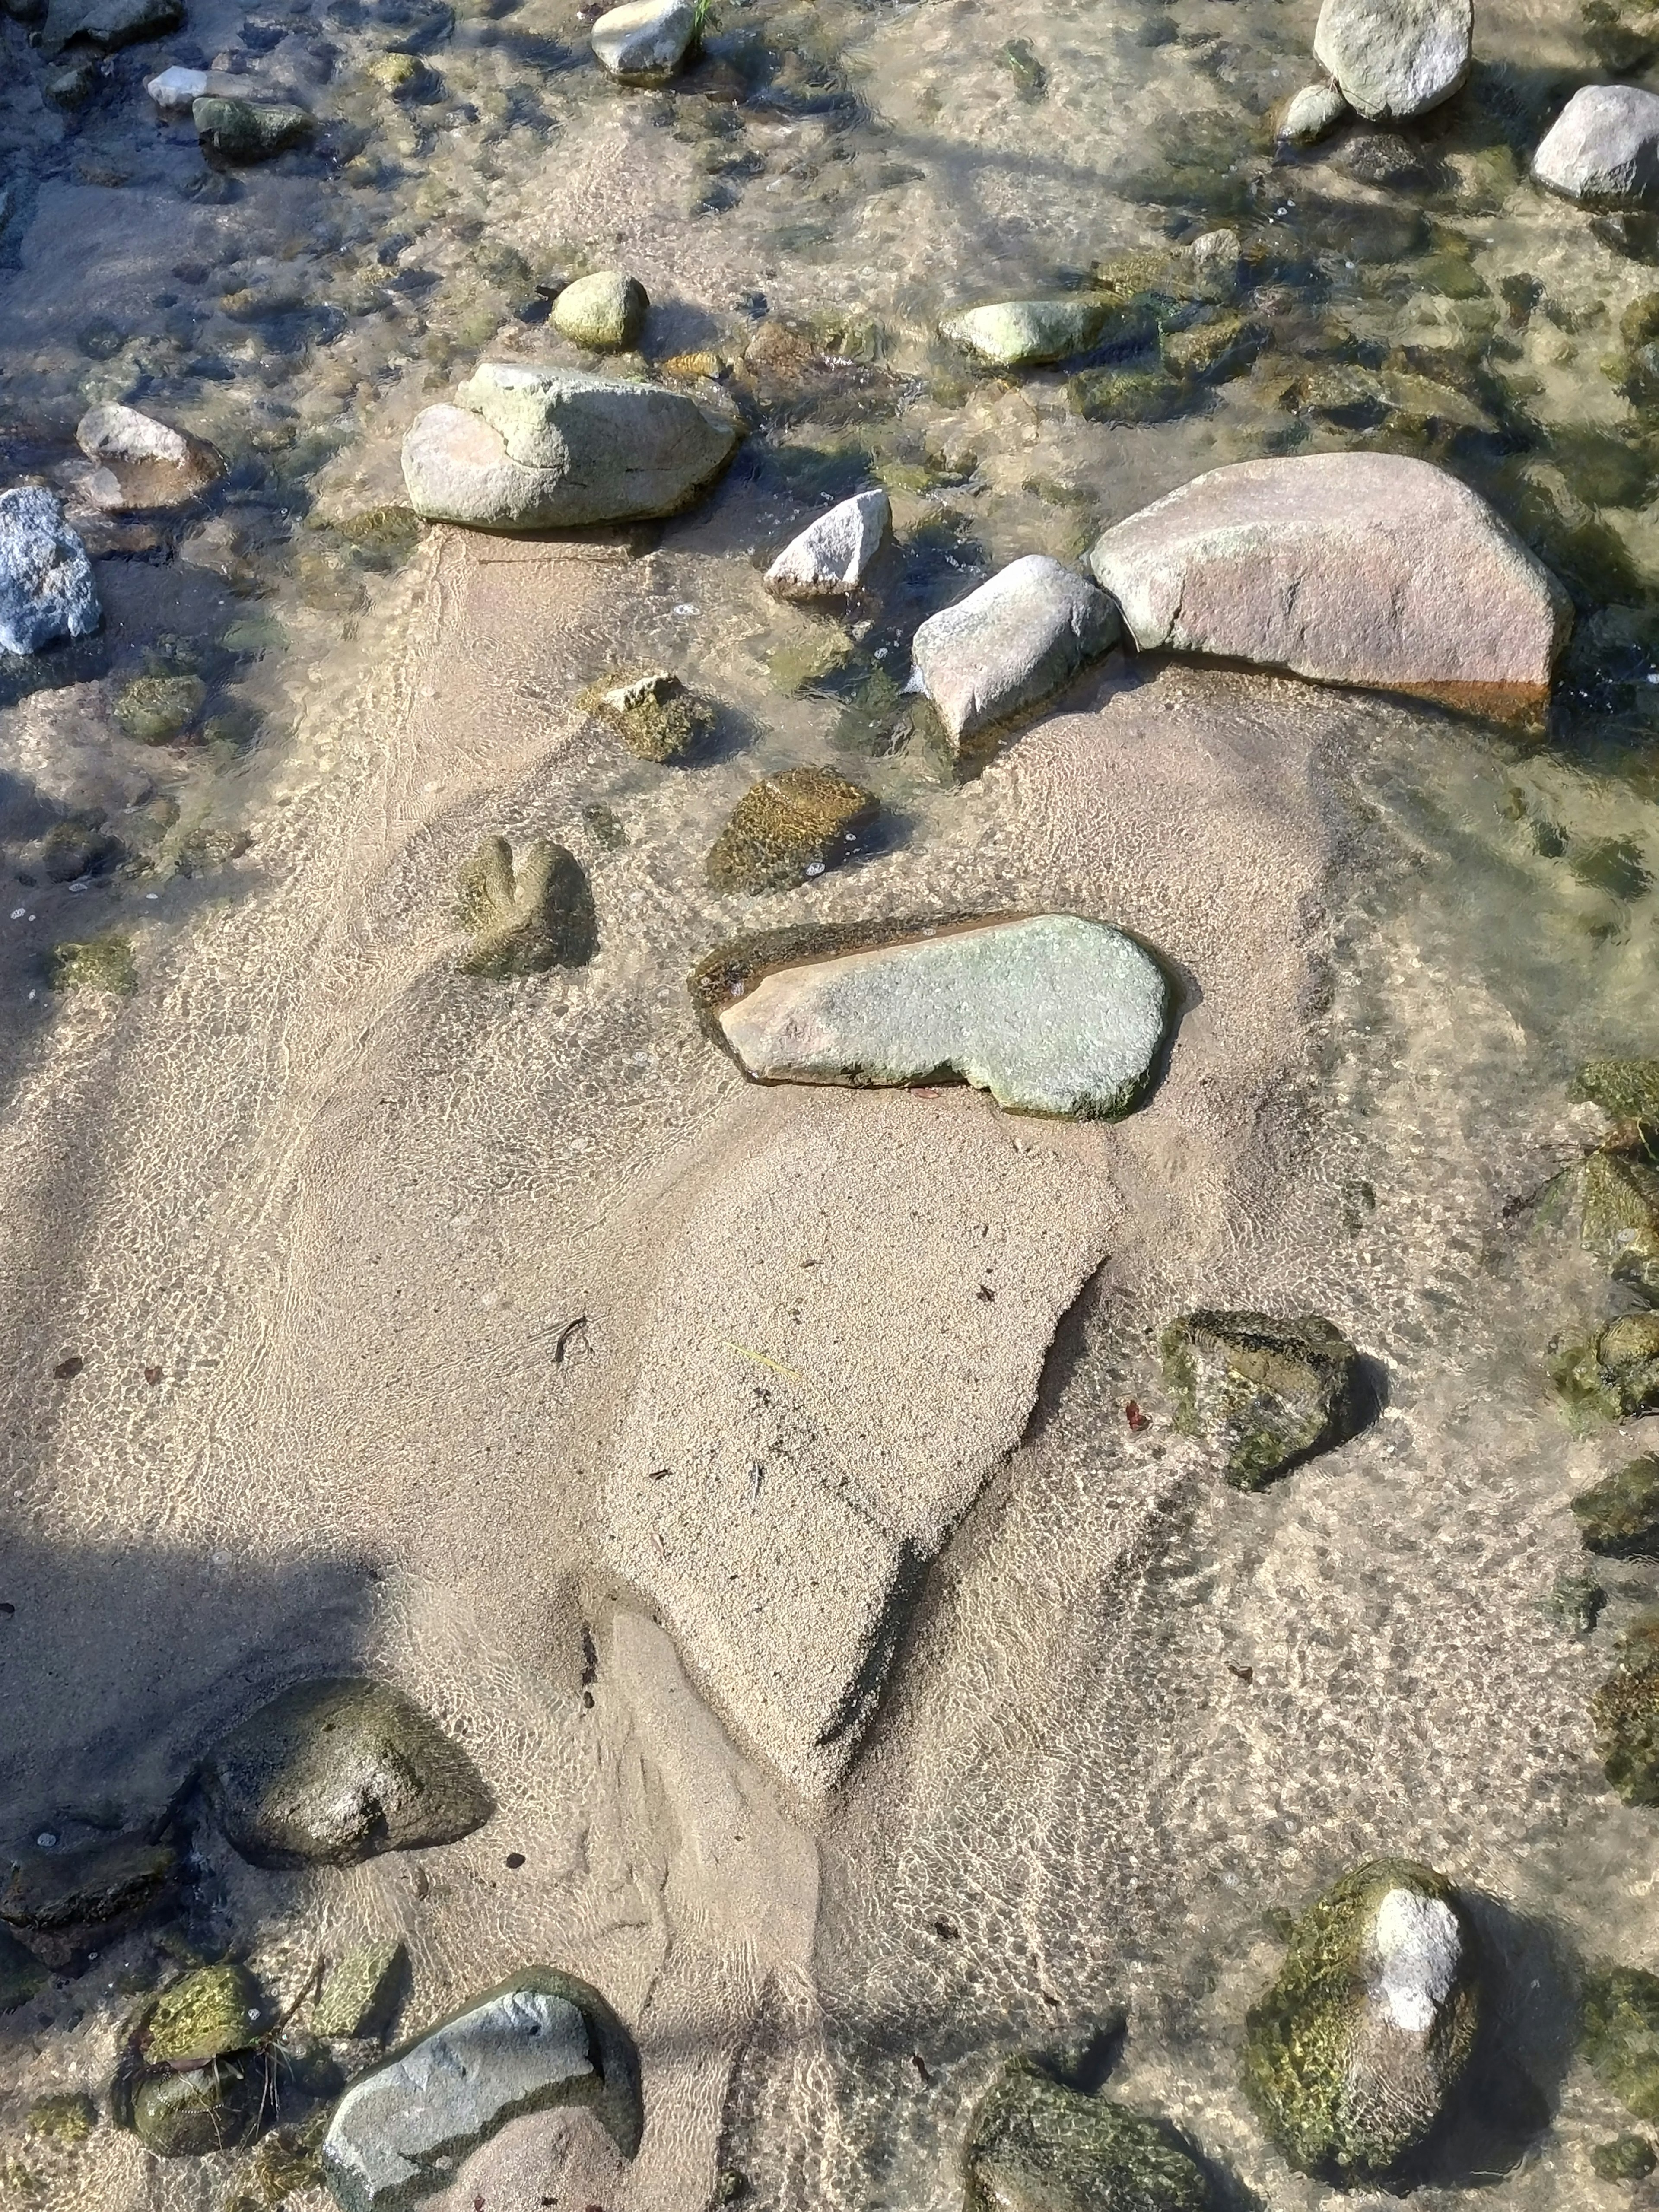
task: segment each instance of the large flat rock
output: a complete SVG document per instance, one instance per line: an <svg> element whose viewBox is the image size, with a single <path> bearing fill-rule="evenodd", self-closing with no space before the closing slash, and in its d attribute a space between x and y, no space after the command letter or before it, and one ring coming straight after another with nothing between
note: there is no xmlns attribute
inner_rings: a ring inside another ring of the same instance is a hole
<svg viewBox="0 0 1659 2212"><path fill-rule="evenodd" d="M1323 0L1314 41L1314 51L1350 105L1368 119L1401 118L1421 114L1449 97L1465 81L1472 60L1473 0Z"/></svg>
<svg viewBox="0 0 1659 2212"><path fill-rule="evenodd" d="M1587 86L1576 92L1537 149L1532 166L1539 181L1577 202L1597 205L1638 205L1659 203L1659 95L1632 85Z"/></svg>
<svg viewBox="0 0 1659 2212"><path fill-rule="evenodd" d="M1571 626L1570 604L1559 586L1479 495L1443 471L1415 459L1350 453L1249 461L1209 471L1104 532L1089 558L1139 646L1269 665L1317 681L1422 695L1477 712L1504 715L1534 712L1547 696L1552 669Z"/></svg>

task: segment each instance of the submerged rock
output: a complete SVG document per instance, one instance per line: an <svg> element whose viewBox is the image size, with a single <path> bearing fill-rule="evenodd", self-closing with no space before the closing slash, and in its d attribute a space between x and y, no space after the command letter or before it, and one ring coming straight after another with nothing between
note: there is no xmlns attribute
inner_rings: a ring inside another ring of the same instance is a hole
<svg viewBox="0 0 1659 2212"><path fill-rule="evenodd" d="M1659 95L1632 85L1586 86L1576 92L1535 152L1532 168L1539 181L1576 202L1599 206L1659 205Z"/></svg>
<svg viewBox="0 0 1659 2212"><path fill-rule="evenodd" d="M135 2032L134 2041L140 2057L149 2066L179 2070L203 2066L213 2060L249 2048L271 2021L258 1984L247 1968L233 1961L194 1970L161 1994L145 2011Z"/></svg>
<svg viewBox="0 0 1659 2212"><path fill-rule="evenodd" d="M1349 111L1346 101L1335 86L1325 82L1304 87L1287 101L1279 117L1276 136L1280 143L1303 147L1312 145L1328 134Z"/></svg>
<svg viewBox="0 0 1659 2212"><path fill-rule="evenodd" d="M0 1925L0 2014L10 2012L36 1996L50 1980L50 1969L3 1927Z"/></svg>
<svg viewBox="0 0 1659 2212"><path fill-rule="evenodd" d="M82 2091L55 2094L38 2099L30 2107L25 2123L24 2133L32 2139L66 2147L86 2141L97 2124L98 2110L92 2098Z"/></svg>
<svg viewBox="0 0 1659 2212"><path fill-rule="evenodd" d="M739 800L709 852L705 869L709 884L717 890L758 893L793 888L844 860L856 848L860 833L876 818L879 805L872 793L825 768L799 767L759 779Z"/></svg>
<svg viewBox="0 0 1659 2212"><path fill-rule="evenodd" d="M52 0L47 10L40 42L46 53L56 53L72 41L82 40L103 53L165 34L181 27L185 19L185 0Z"/></svg>
<svg viewBox="0 0 1659 2212"><path fill-rule="evenodd" d="M1601 2086L1637 2118L1659 2123L1659 1976L1641 1968L1614 1966L1588 1973L1583 1988L1580 2029L1582 2054Z"/></svg>
<svg viewBox="0 0 1659 2212"><path fill-rule="evenodd" d="M1054 299L1006 301L972 307L945 317L939 325L940 335L987 366L1009 368L1050 363L1087 350L1098 342L1118 304L1112 295L1079 293Z"/></svg>
<svg viewBox="0 0 1659 2212"><path fill-rule="evenodd" d="M1210 2212L1215 2201L1206 2173L1166 2123L1146 2118L1118 2102L1065 2087L1024 2058L1006 2063L973 2115L964 2147L965 2212Z"/></svg>
<svg viewBox="0 0 1659 2212"><path fill-rule="evenodd" d="M453 2180L454 2166L514 2118L558 2106L586 2106L593 2111L625 2156L636 2151L643 2125L637 2058L625 2029L597 1990L575 1978L550 1968L530 1968L476 1998L393 2057L354 2082L339 2101L321 2148L323 2171L342 2212L398 2212Z"/></svg>
<svg viewBox="0 0 1659 2212"><path fill-rule="evenodd" d="M1577 1073L1572 1086L1572 1096L1596 1104L1620 1119L1659 1126L1659 1060L1608 1060L1586 1063Z"/></svg>
<svg viewBox="0 0 1659 2212"><path fill-rule="evenodd" d="M172 65L145 82L145 92L162 113L178 116L190 113L197 99L207 96L215 89L212 75L209 70Z"/></svg>
<svg viewBox="0 0 1659 2212"><path fill-rule="evenodd" d="M1659 2159L1648 2138L1633 2133L1624 2135L1593 2147L1589 2154L1591 2168L1598 2179L1612 2182L1632 2182L1642 2180L1653 2172Z"/></svg>
<svg viewBox="0 0 1659 2212"><path fill-rule="evenodd" d="M51 949L46 960L47 988L58 992L82 989L128 995L137 989L137 974L131 940L123 934L111 932L88 939L60 941Z"/></svg>
<svg viewBox="0 0 1659 2212"><path fill-rule="evenodd" d="M915 678L937 711L953 746L960 752L971 739L1056 691L1089 659L1106 650L1120 635L1116 611L1103 593L1073 571L1048 556L1030 555L1014 561L962 600L927 619L915 633L912 648Z"/></svg>
<svg viewBox="0 0 1659 2212"><path fill-rule="evenodd" d="M102 615L90 563L81 538L64 523L61 503L54 495L40 486L27 485L0 493L0 650L17 655L33 654L58 638L87 636L97 629Z"/></svg>
<svg viewBox="0 0 1659 2212"><path fill-rule="evenodd" d="M1631 1285L1648 1303L1659 1304L1659 1171L1641 1158L1601 1149L1587 1157L1581 1175L1581 1239L1583 1248L1604 1261L1615 1279Z"/></svg>
<svg viewBox="0 0 1659 2212"><path fill-rule="evenodd" d="M637 279L620 270L602 270L578 278L560 291L551 308L551 321L561 335L574 343L596 350L616 351L633 347L642 331L650 304L646 289Z"/></svg>
<svg viewBox="0 0 1659 2212"><path fill-rule="evenodd" d="M629 83L651 84L664 82L681 66L696 36L699 19L696 0L627 0L627 3L602 14L593 24L591 46L597 58L611 75Z"/></svg>
<svg viewBox="0 0 1659 2212"><path fill-rule="evenodd" d="M1626 1464L1571 1499L1571 1508L1585 1549L1605 1557L1659 1557L1659 1457L1646 1455Z"/></svg>
<svg viewBox="0 0 1659 2212"><path fill-rule="evenodd" d="M126 1929L158 1902L178 1871L178 1854L171 1844L123 1835L68 1847L24 1849L0 1863L0 1922L25 1935L36 1952L51 1964L63 1963L88 1945Z"/></svg>
<svg viewBox="0 0 1659 2212"><path fill-rule="evenodd" d="M1094 575L1115 599L1137 645L1267 664L1317 681L1415 693L1490 714L1534 714L1547 698L1553 668L1571 625L1567 595L1480 495L1432 465L1403 456L1350 452L1247 461L1211 471L1106 531L1089 556Z"/></svg>
<svg viewBox="0 0 1659 2212"><path fill-rule="evenodd" d="M1402 118L1421 114L1449 97L1465 82L1472 58L1473 0L1323 0L1314 40L1314 52L1349 104L1367 119Z"/></svg>
<svg viewBox="0 0 1659 2212"><path fill-rule="evenodd" d="M223 460L211 447L129 406L112 403L93 407L81 418L76 437L82 453L100 465L87 488L96 504L113 513L173 508L189 502L223 472Z"/></svg>
<svg viewBox="0 0 1659 2212"><path fill-rule="evenodd" d="M566 527L675 513L695 499L723 469L739 441L736 428L706 412L688 395L651 384L610 379L582 372L485 362L457 390L458 404L428 407L417 416L404 442L403 469L412 504L424 518L504 530Z"/></svg>
<svg viewBox="0 0 1659 2212"><path fill-rule="evenodd" d="M198 676L187 673L136 677L122 687L114 702L114 716L127 736L142 744L155 745L168 743L183 736L198 720L207 700L207 686Z"/></svg>
<svg viewBox="0 0 1659 2212"><path fill-rule="evenodd" d="M689 692L678 677L667 671L652 670L584 693L580 702L611 726L635 757L667 765L687 759L710 736L717 720L713 707Z"/></svg>
<svg viewBox="0 0 1659 2212"><path fill-rule="evenodd" d="M203 147L228 162L246 165L266 161L307 139L314 129L314 119L307 110L289 103L264 102L208 95L194 100L191 112Z"/></svg>
<svg viewBox="0 0 1659 2212"><path fill-rule="evenodd" d="M1625 1803L1638 1806L1659 1806L1659 1613L1649 1613L1632 1620L1620 1639L1620 1664L1599 1686L1592 1698L1591 1712L1598 1750L1607 1780Z"/></svg>
<svg viewBox="0 0 1659 2212"><path fill-rule="evenodd" d="M1350 2185L1396 2179L1441 2120L1470 2057L1480 2010L1478 1962L1473 1930L1449 1884L1430 1868L1408 1860L1382 1858L1341 1877L1297 1923L1279 1978L1247 2017L1242 2072L1246 2092L1290 2163L1301 2171Z"/></svg>
<svg viewBox="0 0 1659 2212"><path fill-rule="evenodd" d="M1177 1320L1165 1331L1160 1346L1165 1375L1176 1400L1178 1425L1221 1443L1226 1452L1225 1479L1237 1489L1257 1491L1294 1467L1354 1435L1360 1416L1361 1369L1356 1347L1323 1316L1279 1317L1256 1313L1203 1310Z"/></svg>
<svg viewBox="0 0 1659 2212"><path fill-rule="evenodd" d="M310 2027L316 2035L327 2039L359 2039L384 2034L398 2005L408 1969L408 1951L400 1939L348 1950L338 1960L324 1980L311 2015Z"/></svg>
<svg viewBox="0 0 1659 2212"><path fill-rule="evenodd" d="M798 534L771 563L763 578L765 588L775 597L794 602L847 597L857 589L886 538L890 526L890 502L885 491L872 489L841 501Z"/></svg>
<svg viewBox="0 0 1659 2212"><path fill-rule="evenodd" d="M1617 1419L1659 1407L1659 1313L1624 1315L1605 1326L1588 1345L1571 1343L1553 1365L1553 1378L1569 1406L1580 1414Z"/></svg>
<svg viewBox="0 0 1659 2212"><path fill-rule="evenodd" d="M1158 963L1133 939L1107 924L1066 915L1049 915L950 927L926 935L915 924L888 941L775 969L716 1012L720 1034L745 1073L760 1080L883 1086L935 1082L950 1075L988 1091L1006 1109L1082 1119L1117 1119L1142 1101L1168 1035L1170 990Z"/></svg>
<svg viewBox="0 0 1659 2212"><path fill-rule="evenodd" d="M597 947L597 920L586 873L567 848L542 838L531 842L515 865L508 841L495 835L483 840L462 868L459 878L460 919L475 940L459 963L461 973L498 980L544 972L554 966L577 967L590 962Z"/></svg>
<svg viewBox="0 0 1659 2212"><path fill-rule="evenodd" d="M392 1849L408 1849L453 1841L480 1826L494 1811L493 1801L468 1755L403 1693L373 1680L347 1678L307 1682L281 1694L234 1730L210 1753L202 1774L209 1802L232 1846L253 1865L274 1869L350 1863Z"/></svg>
<svg viewBox="0 0 1659 2212"><path fill-rule="evenodd" d="M254 2138L269 2093L267 2069L262 2057L249 2055L216 2060L205 2066L184 2071L163 2071L148 2076L133 2087L131 2101L131 2124L148 2149L162 2157L202 2156L245 2146Z"/></svg>

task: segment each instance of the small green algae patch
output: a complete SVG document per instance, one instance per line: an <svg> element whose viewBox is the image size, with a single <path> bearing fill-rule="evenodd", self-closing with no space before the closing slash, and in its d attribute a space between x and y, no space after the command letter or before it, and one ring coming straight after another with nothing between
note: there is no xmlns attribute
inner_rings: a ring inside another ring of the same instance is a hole
<svg viewBox="0 0 1659 2212"><path fill-rule="evenodd" d="M1604 1326L1588 1343L1580 1339L1565 1342L1551 1363L1551 1376L1569 1415L1581 1426L1599 1420L1615 1420L1659 1407L1659 1313L1626 1315Z"/></svg>
<svg viewBox="0 0 1659 2212"><path fill-rule="evenodd" d="M1571 1507L1585 1549L1608 1557L1659 1557L1659 1457L1647 1455L1628 1462L1571 1500Z"/></svg>
<svg viewBox="0 0 1659 2212"><path fill-rule="evenodd" d="M91 2133L97 2121L97 2108L91 2097L82 2093L67 2093L39 2099L30 2108L25 2121L25 2134L31 2138L64 2147L72 2147L84 2141Z"/></svg>
<svg viewBox="0 0 1659 2212"><path fill-rule="evenodd" d="M1659 1301L1659 1170L1625 1153L1601 1150L1591 1153L1583 1165L1581 1186L1581 1232L1583 1246L1607 1264L1615 1279L1628 1283L1651 1303Z"/></svg>
<svg viewBox="0 0 1659 2212"><path fill-rule="evenodd" d="M129 995L137 989L137 975L131 940L125 936L112 933L88 939L64 941L53 947L47 957L47 984L53 991L87 990Z"/></svg>
<svg viewBox="0 0 1659 2212"><path fill-rule="evenodd" d="M1620 1662L1596 1689L1590 1703L1597 1748L1608 1781L1626 1803L1641 1806L1659 1805L1659 1613L1649 1613L1634 1619L1620 1637Z"/></svg>
<svg viewBox="0 0 1659 2212"><path fill-rule="evenodd" d="M185 735L197 720L207 699L207 686L198 676L185 674L139 676L125 685L117 697L113 712L125 733L137 742L150 745L164 744Z"/></svg>
<svg viewBox="0 0 1659 2212"><path fill-rule="evenodd" d="M1641 1968L1612 1966L1588 1975L1582 1996L1580 2045L1583 2056L1601 2087L1638 2119L1659 2123L1659 1977Z"/></svg>
<svg viewBox="0 0 1659 2212"><path fill-rule="evenodd" d="M1584 1064L1574 1079L1571 1093L1575 1098L1595 1103L1620 1119L1659 1124L1659 1060L1601 1060Z"/></svg>
<svg viewBox="0 0 1659 2212"><path fill-rule="evenodd" d="M1610 2182L1637 2182L1648 2177L1659 2161L1648 2138L1632 2133L1621 2136L1592 2148L1589 2157L1592 2171L1599 2179Z"/></svg>

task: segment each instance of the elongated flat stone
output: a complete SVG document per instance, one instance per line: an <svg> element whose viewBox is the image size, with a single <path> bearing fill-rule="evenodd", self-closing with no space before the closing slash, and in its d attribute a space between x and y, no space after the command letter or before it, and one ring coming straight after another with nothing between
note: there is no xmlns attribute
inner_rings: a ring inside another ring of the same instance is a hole
<svg viewBox="0 0 1659 2212"><path fill-rule="evenodd" d="M1004 1108L1082 1119L1116 1118L1139 1103L1164 1040L1170 1012L1170 988L1157 963L1136 941L1108 924L1054 914L952 930L781 969L765 976L718 1018L729 1047L748 1073L760 1080L881 1086L931 1082L949 1074L989 1092Z"/></svg>

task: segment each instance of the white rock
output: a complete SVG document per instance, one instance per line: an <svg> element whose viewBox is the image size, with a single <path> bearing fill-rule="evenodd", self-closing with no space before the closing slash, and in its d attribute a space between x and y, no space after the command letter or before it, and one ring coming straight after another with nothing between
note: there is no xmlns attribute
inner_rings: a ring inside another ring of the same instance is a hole
<svg viewBox="0 0 1659 2212"><path fill-rule="evenodd" d="M1349 112L1346 101L1334 85L1323 82L1304 87L1289 99L1280 114L1275 135L1281 143L1308 147L1326 136Z"/></svg>
<svg viewBox="0 0 1659 2212"><path fill-rule="evenodd" d="M1393 2026L1409 2033L1425 2034L1432 2027L1456 1980L1463 1954L1462 1932L1455 1915L1443 1901L1408 1888L1389 1889L1378 1905L1371 1935L1375 1977L1370 1997Z"/></svg>
<svg viewBox="0 0 1659 2212"><path fill-rule="evenodd" d="M185 503L222 473L223 462L211 446L133 408L116 402L90 408L77 424L76 441L87 458L100 465L85 486L88 495L99 507L114 512L173 507Z"/></svg>
<svg viewBox="0 0 1659 2212"><path fill-rule="evenodd" d="M27 485L0 493L0 651L20 655L33 654L58 638L86 636L97 629L102 614L89 561L81 538L64 523L60 501L43 486Z"/></svg>
<svg viewBox="0 0 1659 2212"><path fill-rule="evenodd" d="M767 590L782 599L804 600L846 596L856 589L886 537L890 523L890 504L885 491L872 489L841 501L795 537L771 564L763 579Z"/></svg>
<svg viewBox="0 0 1659 2212"><path fill-rule="evenodd" d="M1031 554L1013 562L957 604L930 617L918 628L912 643L915 678L937 710L952 744L957 746L1058 690L1087 659L1106 649L1120 634L1116 611L1100 592L1066 566L1047 556Z"/></svg>
<svg viewBox="0 0 1659 2212"><path fill-rule="evenodd" d="M627 82L647 83L665 80L679 67L690 46L696 29L696 0L627 0L627 3L603 14L592 26L591 39L595 57L611 74Z"/></svg>
<svg viewBox="0 0 1659 2212"><path fill-rule="evenodd" d="M175 65L168 67L146 82L145 90L156 106L166 114L188 114L196 99L208 96L217 88L209 71Z"/></svg>
<svg viewBox="0 0 1659 2212"><path fill-rule="evenodd" d="M1540 144L1534 158L1534 173L1541 183L1574 200L1592 204L1659 204L1659 95L1631 85L1585 86L1575 94Z"/></svg>
<svg viewBox="0 0 1659 2212"><path fill-rule="evenodd" d="M1422 113L1449 97L1467 78L1472 54L1473 0L1323 0L1314 40L1314 52L1350 105L1368 119L1407 118Z"/></svg>

